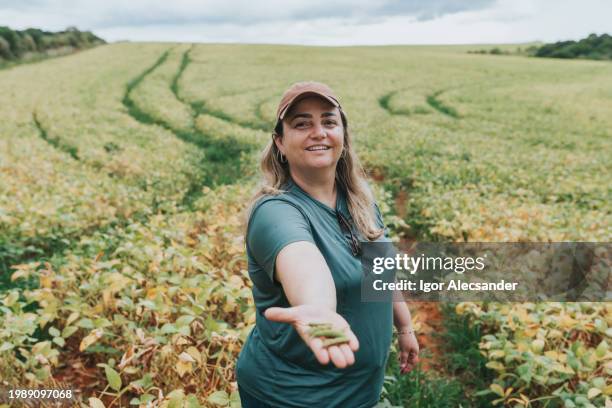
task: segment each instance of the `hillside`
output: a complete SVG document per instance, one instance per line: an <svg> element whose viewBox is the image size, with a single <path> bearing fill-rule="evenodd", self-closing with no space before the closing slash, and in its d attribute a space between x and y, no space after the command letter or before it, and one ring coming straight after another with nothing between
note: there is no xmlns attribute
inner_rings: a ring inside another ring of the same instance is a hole
<svg viewBox="0 0 612 408"><path fill-rule="evenodd" d="M24 30L13 30L5 26L0 26L0 63L7 62L25 61L35 59L43 58L47 56L61 55L105 43L102 39L87 31L84 32L72 27L60 32L50 32L32 28Z"/></svg>

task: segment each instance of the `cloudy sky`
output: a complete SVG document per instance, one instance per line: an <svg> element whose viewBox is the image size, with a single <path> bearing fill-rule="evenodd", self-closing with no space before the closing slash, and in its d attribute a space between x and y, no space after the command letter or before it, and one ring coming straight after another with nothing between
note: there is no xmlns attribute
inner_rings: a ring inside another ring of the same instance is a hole
<svg viewBox="0 0 612 408"><path fill-rule="evenodd" d="M35 27L53 31L75 26L82 30L90 30L107 40L269 43L280 43L322 45L507 43L538 41L549 42L570 39L579 39L591 33L612 33L612 1L607 0L336 0L130 0L0 0L0 24L16 29Z"/></svg>

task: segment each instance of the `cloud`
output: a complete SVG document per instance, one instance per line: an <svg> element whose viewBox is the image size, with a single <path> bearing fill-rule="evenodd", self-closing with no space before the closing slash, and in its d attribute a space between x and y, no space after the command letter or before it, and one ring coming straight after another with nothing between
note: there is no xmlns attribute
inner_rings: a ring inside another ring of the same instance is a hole
<svg viewBox="0 0 612 408"><path fill-rule="evenodd" d="M612 2L605 0L475 0L468 1L444 0L417 1L413 0L294 0L234 0L133 0L128 2L116 0L99 1L85 0L48 0L12 1L0 0L0 25L7 25L17 29L36 27L53 31L76 25L81 30L90 30L107 40L206 42L273 43L317 45L437 44L525 42L534 40L551 41L582 38L592 32L600 33L612 31Z"/></svg>
<svg viewBox="0 0 612 408"><path fill-rule="evenodd" d="M276 0L257 1L249 0L237 0L233 1L221 0L132 0L127 2L123 0L94 1L90 0L36 0L25 2L0 0L0 15L13 17L22 24L27 20L38 23L49 15L51 25L73 25L90 27L94 29L120 27L155 26L189 24L230 24L253 25L283 21L301 22L325 19L358 19L363 22L373 21L386 17L409 16L421 20L426 20L462 11L486 8L494 3L494 0L377 0L300 0L296 1Z"/></svg>
<svg viewBox="0 0 612 408"><path fill-rule="evenodd" d="M389 16L414 16L417 20L422 21L430 20L450 14L461 12L488 8L494 4L495 0L475 0L471 1L447 0L430 0L426 1L412 0L396 0L394 1L388 1L380 7L378 11L380 15Z"/></svg>

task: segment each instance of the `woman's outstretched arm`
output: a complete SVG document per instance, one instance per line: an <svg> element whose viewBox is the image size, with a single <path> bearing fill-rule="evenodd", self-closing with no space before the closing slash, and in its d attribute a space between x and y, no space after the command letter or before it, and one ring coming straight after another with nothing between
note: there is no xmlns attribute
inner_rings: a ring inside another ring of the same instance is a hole
<svg viewBox="0 0 612 408"><path fill-rule="evenodd" d="M273 307L266 310L265 317L271 320L292 324L306 343L311 349L321 364L328 364L330 360L339 368L343 368L354 363L354 353L359 347L357 339L344 318L336 313L336 292L334 282L327 263L318 249L313 243L304 241L290 243L282 249L277 256L274 276L282 285L288 300L292 307L288 308ZM317 337L311 337L308 333L309 328L308 324L313 322L322 323L331 323L334 328L344 332L350 342L343 344L324 347L321 339Z"/></svg>

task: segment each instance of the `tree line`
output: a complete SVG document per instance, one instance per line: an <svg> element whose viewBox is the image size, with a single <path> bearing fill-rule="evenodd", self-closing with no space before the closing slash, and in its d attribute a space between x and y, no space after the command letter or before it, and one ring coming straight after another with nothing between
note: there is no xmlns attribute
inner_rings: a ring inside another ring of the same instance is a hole
<svg viewBox="0 0 612 408"><path fill-rule="evenodd" d="M34 28L29 28L25 30L13 30L5 26L0 26L0 61L17 61L34 57L74 51L105 43L105 41L88 31L80 31L75 27L69 27L65 31L55 32L49 32Z"/></svg>
<svg viewBox="0 0 612 408"><path fill-rule="evenodd" d="M563 41L540 45L532 45L525 48L518 47L515 49L495 47L490 49L470 50L467 53L480 54L505 55L519 55L540 57L574 59L579 58L583 59L606 60L612 60L612 36L605 34L600 35L594 34L590 34L589 36L578 41Z"/></svg>
<svg viewBox="0 0 612 408"><path fill-rule="evenodd" d="M538 57L561 58L580 58L602 60L612 60L612 36L605 34L600 35L590 34L589 36L578 41L563 41L550 44L546 44L538 48L534 54Z"/></svg>

